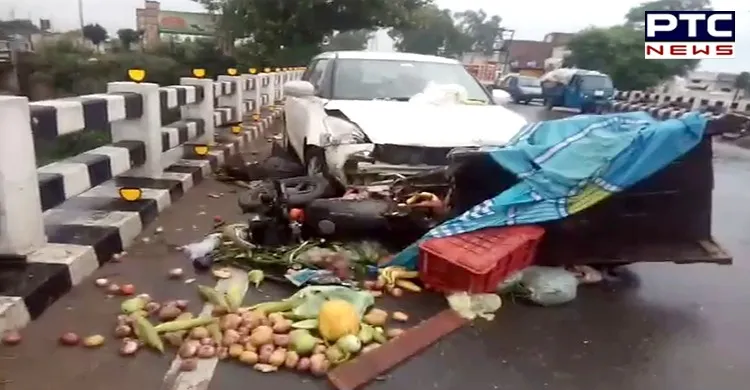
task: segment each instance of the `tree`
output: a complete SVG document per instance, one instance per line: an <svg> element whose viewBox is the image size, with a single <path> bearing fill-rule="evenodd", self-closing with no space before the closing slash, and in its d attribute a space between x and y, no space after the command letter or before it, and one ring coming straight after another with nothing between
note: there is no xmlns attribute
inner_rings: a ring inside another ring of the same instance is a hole
<svg viewBox="0 0 750 390"><path fill-rule="evenodd" d="M734 82L735 93L733 97L733 102L738 100L740 94L746 95L750 94L750 72L742 72L738 74Z"/></svg>
<svg viewBox="0 0 750 390"><path fill-rule="evenodd" d="M361 29L363 30L357 30L341 32L337 33L331 38L329 44L323 45L323 49L327 51L348 50L362 50L366 48L368 42L372 36L372 30Z"/></svg>
<svg viewBox="0 0 750 390"><path fill-rule="evenodd" d="M82 32L83 36L94 44L98 49L99 45L108 39L108 34L106 30L102 26L98 24L88 24L84 26Z"/></svg>
<svg viewBox="0 0 750 390"><path fill-rule="evenodd" d="M621 90L641 90L658 85L661 82L675 76L682 76L697 67L699 60L667 60L645 59L643 54L644 36L642 25L645 18L645 11L664 10L694 10L709 9L711 5L710 0L656 0L631 8L625 17L626 21L625 25L606 28L592 28L579 32L568 45L571 54L565 58L564 65L599 71L609 74L617 88Z"/></svg>
<svg viewBox="0 0 750 390"><path fill-rule="evenodd" d="M682 60L663 60L645 59L643 52L644 38L642 32L626 26L618 26L609 28L593 28L580 32L572 38L568 45L570 53L565 59L564 66L600 71L607 74L611 77L616 88L623 90L641 90L655 86L664 80L676 75L683 75L694 68L696 64L692 61Z"/></svg>
<svg viewBox="0 0 750 390"><path fill-rule="evenodd" d="M261 58L279 63L281 56L286 61L293 61L298 64L306 62L309 58L291 58L291 48L304 48L319 47L325 36L331 36L334 31L345 31L366 29L370 30L382 27L401 27L408 24L412 12L432 2L432 0L350 0L345 3L338 1L306 0L195 0L205 6L208 10L217 14L217 26L222 35L231 40L243 38L248 38L247 46Z"/></svg>
<svg viewBox="0 0 750 390"><path fill-rule="evenodd" d="M117 35L120 42L123 47L126 51L129 51L134 43L140 42L142 35L142 33L133 29L125 28L127 29L121 29L117 31Z"/></svg>
<svg viewBox="0 0 750 390"><path fill-rule="evenodd" d="M440 9L432 4L414 12L412 16L412 28L395 29L389 30L389 35L396 41L395 46L400 51L434 55L457 56L466 51L471 50L472 42L471 38L461 32L455 24L452 13L449 9Z"/></svg>
<svg viewBox="0 0 750 390"><path fill-rule="evenodd" d="M502 19L497 15L489 16L484 10L480 9L477 11L469 10L456 13L456 17L459 29L462 33L471 38L472 42L472 50L486 54L492 54L496 49L496 42L502 37L503 29L501 26Z"/></svg>
<svg viewBox="0 0 750 390"><path fill-rule="evenodd" d="M636 7L632 7L625 16L627 25L641 27L645 21L645 11L670 11L693 10L708 10L712 9L711 0L657 0L655 1L645 2Z"/></svg>

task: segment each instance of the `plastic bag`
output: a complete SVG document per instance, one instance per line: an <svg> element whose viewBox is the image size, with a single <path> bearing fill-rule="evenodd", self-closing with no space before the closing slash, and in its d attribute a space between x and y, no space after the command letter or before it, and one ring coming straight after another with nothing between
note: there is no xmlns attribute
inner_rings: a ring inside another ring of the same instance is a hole
<svg viewBox="0 0 750 390"><path fill-rule="evenodd" d="M520 282L526 292L525 298L536 304L543 306L553 306L567 303L575 299L577 295L578 280L574 274L562 268L550 267L533 266L525 269Z"/></svg>
<svg viewBox="0 0 750 390"><path fill-rule="evenodd" d="M422 103L440 105L461 104L468 99L468 94L466 90L463 86L453 84L438 84L430 81L426 86L423 91L410 98L409 102L414 103Z"/></svg>
<svg viewBox="0 0 750 390"><path fill-rule="evenodd" d="M464 318L471 320L477 317L480 317L490 321L495 317L494 313L502 307L502 300L499 295L486 293L484 294L469 294L466 292L457 292L447 296L449 306Z"/></svg>

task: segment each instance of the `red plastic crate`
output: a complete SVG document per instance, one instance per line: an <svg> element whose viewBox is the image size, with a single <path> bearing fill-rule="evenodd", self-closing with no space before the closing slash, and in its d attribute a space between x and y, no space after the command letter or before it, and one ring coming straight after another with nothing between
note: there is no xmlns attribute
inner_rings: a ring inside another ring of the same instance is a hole
<svg viewBox="0 0 750 390"><path fill-rule="evenodd" d="M544 228L537 226L515 226L513 227L490 228L454 236L428 240L420 244L419 267L420 277L425 284L437 290L445 292L458 291L466 291L470 293L494 292L498 284L511 274L532 264L538 245L544 233Z"/></svg>

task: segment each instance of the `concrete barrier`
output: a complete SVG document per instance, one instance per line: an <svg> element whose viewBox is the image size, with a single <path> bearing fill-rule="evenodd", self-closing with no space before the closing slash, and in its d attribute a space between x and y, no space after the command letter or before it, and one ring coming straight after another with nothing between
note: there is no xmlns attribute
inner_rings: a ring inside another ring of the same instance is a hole
<svg viewBox="0 0 750 390"><path fill-rule="evenodd" d="M0 331L21 327L103 264L129 246L145 226L232 154L239 152L246 143L260 136L274 120L282 115L280 108L275 105L283 100L282 82L301 78L303 70L280 70L276 72L219 76L217 80L191 77L181 78L180 85L168 86L135 82L110 82L106 93L30 103L25 97L0 96L0 131L5 139L0 145ZM34 147L34 138L52 139L83 130L110 131L113 143L37 168ZM180 110L180 121L162 125L164 111ZM138 199L127 199L124 190L141 193Z"/></svg>

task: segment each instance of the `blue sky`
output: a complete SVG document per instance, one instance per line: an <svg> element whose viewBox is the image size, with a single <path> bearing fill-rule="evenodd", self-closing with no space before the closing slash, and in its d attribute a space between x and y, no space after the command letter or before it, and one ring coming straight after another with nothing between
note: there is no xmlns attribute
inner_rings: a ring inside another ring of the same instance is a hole
<svg viewBox="0 0 750 390"><path fill-rule="evenodd" d="M438 5L458 10L484 8L488 13L500 15L507 27L516 29L516 39L527 39L540 40L547 32L575 32L590 26L607 26L621 23L624 15L630 7L639 4L641 0L623 0L613 1L591 0L527 0L517 1L495 0L437 0ZM0 6L0 18L7 19L13 12L16 18L48 18L52 20L53 28L61 30L76 28L78 24L77 0L2 0ZM706 70L732 72L750 71L750 2L737 0L713 0L714 8L718 10L737 10L737 54L735 59L727 60L704 60L700 67ZM84 17L87 23L96 21L112 32L120 28L135 28L135 8L143 6L143 0L84 0ZM190 0L161 0L162 8L183 11L201 11L201 7Z"/></svg>

